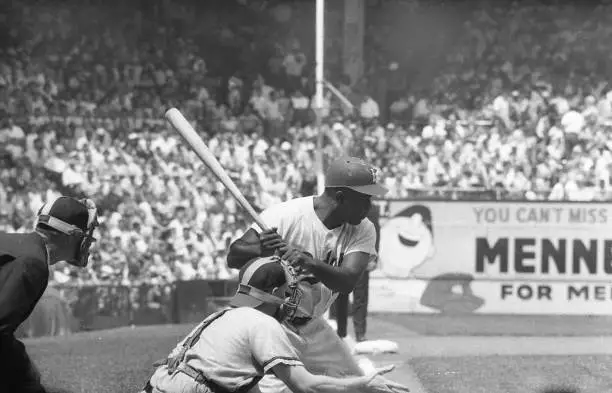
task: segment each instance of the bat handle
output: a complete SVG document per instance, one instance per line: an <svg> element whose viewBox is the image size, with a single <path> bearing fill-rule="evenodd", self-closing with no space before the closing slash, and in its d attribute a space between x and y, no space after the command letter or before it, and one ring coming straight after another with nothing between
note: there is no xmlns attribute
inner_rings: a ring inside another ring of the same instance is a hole
<svg viewBox="0 0 612 393"><path fill-rule="evenodd" d="M238 198L238 201L240 204L246 211L260 228L262 231L266 231L270 229L264 222L259 215L248 202L245 198Z"/></svg>
<svg viewBox="0 0 612 393"><path fill-rule="evenodd" d="M259 215L255 220L258 225L262 231L268 231L270 229L259 217Z"/></svg>

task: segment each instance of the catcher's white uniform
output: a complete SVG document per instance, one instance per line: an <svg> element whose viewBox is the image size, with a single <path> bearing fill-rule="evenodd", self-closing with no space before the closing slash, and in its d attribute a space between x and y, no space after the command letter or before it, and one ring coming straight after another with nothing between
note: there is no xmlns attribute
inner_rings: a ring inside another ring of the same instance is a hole
<svg viewBox="0 0 612 393"><path fill-rule="evenodd" d="M302 248L317 259L333 265L340 265L344 256L354 252L362 252L372 255L376 255L375 244L376 234L373 224L366 219L356 226L347 224L331 230L324 226L315 212L313 196L295 199L270 207L262 212L261 217L265 224L278 230L279 235L288 242ZM310 311L313 318L307 325L300 327L295 333L291 328L284 326L286 332L305 366L311 372L336 377L351 375L364 375L349 349L323 317L338 295L321 283L309 284L302 282L299 287L305 292L299 302L299 307ZM264 393L282 393L291 391L276 376L267 374L259 383L260 390ZM260 231L257 225L253 225L253 229Z"/></svg>
<svg viewBox="0 0 612 393"><path fill-rule="evenodd" d="M185 352L185 364L206 375L209 379L231 391L239 391L264 372L268 372L276 365L300 366L301 364L295 349L277 320L261 312L249 307L241 307L230 310L206 327L193 346ZM206 393L211 391L209 387L197 381L192 377L182 372L168 373L168 365L164 364L157 368L150 380L153 393ZM202 325L206 323L207 319L194 328L187 337L179 342L170 355L175 356L188 339Z"/></svg>

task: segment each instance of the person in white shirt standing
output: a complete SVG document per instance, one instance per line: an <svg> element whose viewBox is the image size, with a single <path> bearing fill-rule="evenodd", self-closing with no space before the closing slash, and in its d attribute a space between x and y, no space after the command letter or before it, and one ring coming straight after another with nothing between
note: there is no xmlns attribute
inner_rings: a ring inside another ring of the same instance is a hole
<svg viewBox="0 0 612 393"><path fill-rule="evenodd" d="M264 116L266 120L266 125L267 133L271 139L276 138L284 138L284 119L280 109L277 93L271 90L269 98L264 108Z"/></svg>
<svg viewBox="0 0 612 393"><path fill-rule="evenodd" d="M380 114L379 106L370 95L366 95L363 100L360 106L360 115L363 121L369 124L374 120L379 118Z"/></svg>
<svg viewBox="0 0 612 393"><path fill-rule="evenodd" d="M376 257L376 234L374 226L366 217L370 209L372 196L387 194L387 189L379 184L379 171L361 159L346 156L331 163L326 173L325 190L321 195L293 199L268 208L261 213L262 221L271 229L262 231L258 226L254 225L230 245L227 261L230 268L239 269L252 259L277 253L289 267L297 283L300 295L295 301L297 307L296 316L284 322L283 326L308 371L338 377L352 375L364 375L348 347L323 317L340 293L350 293L372 259ZM290 388L273 375L266 375L258 385L263 393L289 392ZM406 390L407 388L378 377L371 382L391 390Z"/></svg>
<svg viewBox="0 0 612 393"><path fill-rule="evenodd" d="M561 116L561 125L564 132L565 144L566 146L565 153L566 158L570 156L575 146L579 146L581 142L581 138L585 124L585 117L575 108L571 108Z"/></svg>

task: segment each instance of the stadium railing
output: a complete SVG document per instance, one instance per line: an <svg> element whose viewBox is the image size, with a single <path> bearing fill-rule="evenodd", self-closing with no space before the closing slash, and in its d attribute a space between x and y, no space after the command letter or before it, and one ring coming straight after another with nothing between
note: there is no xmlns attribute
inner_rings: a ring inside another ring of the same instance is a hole
<svg viewBox="0 0 612 393"><path fill-rule="evenodd" d="M74 318L73 325L77 331L97 330L132 325L146 325L197 322L227 304L228 299L235 293L237 282L230 280L191 280L157 284L147 283L137 283L129 285L111 284L88 284L82 285L53 283L52 287L58 291L68 304Z"/></svg>
<svg viewBox="0 0 612 393"><path fill-rule="evenodd" d="M437 200L497 200L501 199L501 193L495 190L483 188L465 189L449 187L442 188L407 188L406 190L408 194L407 197L418 199Z"/></svg>

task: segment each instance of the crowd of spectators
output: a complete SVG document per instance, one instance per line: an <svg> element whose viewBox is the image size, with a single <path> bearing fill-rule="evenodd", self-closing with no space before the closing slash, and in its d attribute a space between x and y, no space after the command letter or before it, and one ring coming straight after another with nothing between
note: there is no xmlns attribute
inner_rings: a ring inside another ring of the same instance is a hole
<svg viewBox="0 0 612 393"><path fill-rule="evenodd" d="M612 96L607 85L612 8L602 3L489 2L477 7L470 1L420 7L416 1L408 8L390 1L386 8L399 7L415 20L422 19L421 32L406 43L406 26L391 20L367 28L365 78L351 83L337 71L338 39L329 39L330 66L325 75L352 104L327 91L322 112L324 138L319 142L312 109L313 79L312 24L305 23L304 4L276 5L272 2L218 2L163 6L163 2L108 4L22 1L3 14L0 65L0 109L4 123L0 128L0 230L29 231L40 204L60 193L89 196L98 202L103 221L89 268L78 273L61 266L54 270L54 280L101 283L169 282L197 278L228 278L233 274L224 263L228 243L249 225L232 199L162 119L165 109L176 105L190 119L254 205L261 208L286 199L315 193L315 155L320 145L325 158L345 153L363 156L381 168L392 197L422 196L586 201L610 199ZM430 72L414 73L415 59ZM399 34L405 48L394 47ZM418 40L426 36L426 49Z"/></svg>

